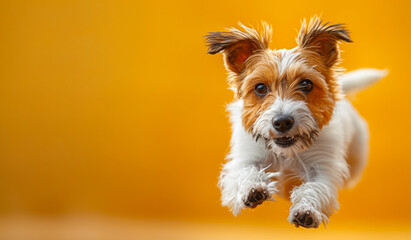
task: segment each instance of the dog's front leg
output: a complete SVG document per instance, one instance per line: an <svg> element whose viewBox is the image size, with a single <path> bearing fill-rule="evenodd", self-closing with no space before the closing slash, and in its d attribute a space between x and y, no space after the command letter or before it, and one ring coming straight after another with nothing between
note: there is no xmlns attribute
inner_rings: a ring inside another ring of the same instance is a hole
<svg viewBox="0 0 411 240"><path fill-rule="evenodd" d="M276 183L271 178L279 175L276 173L266 173L265 170L256 164L245 164L245 162L240 162L239 160L233 159L225 164L219 178L219 186L221 190L221 195L222 205L230 208L234 215L237 215L244 208L253 208L261 204L266 200L271 200L274 198L271 196L277 192Z"/></svg>
<svg viewBox="0 0 411 240"><path fill-rule="evenodd" d="M337 197L338 196L337 189L339 175L337 172L332 175L325 174L326 170L320 171L317 169L313 177L302 184L294 188L291 195L291 199L292 205L290 209L290 214L288 219L290 223L307 228L317 228L322 222L327 224L330 215L339 208Z"/></svg>

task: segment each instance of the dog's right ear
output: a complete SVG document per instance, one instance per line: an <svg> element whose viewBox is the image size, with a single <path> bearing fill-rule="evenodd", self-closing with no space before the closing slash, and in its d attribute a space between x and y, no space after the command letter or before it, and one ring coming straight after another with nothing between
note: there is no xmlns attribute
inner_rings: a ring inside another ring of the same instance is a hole
<svg viewBox="0 0 411 240"><path fill-rule="evenodd" d="M205 36L208 48L208 54L215 54L221 52L223 52L225 63L227 70L240 74L244 69L246 60L252 55L254 51L259 50L267 49L271 39L272 30L270 26L263 22L262 27L262 31L258 31L252 28L248 28L240 23L242 30L235 28L231 28L226 32L212 32Z"/></svg>

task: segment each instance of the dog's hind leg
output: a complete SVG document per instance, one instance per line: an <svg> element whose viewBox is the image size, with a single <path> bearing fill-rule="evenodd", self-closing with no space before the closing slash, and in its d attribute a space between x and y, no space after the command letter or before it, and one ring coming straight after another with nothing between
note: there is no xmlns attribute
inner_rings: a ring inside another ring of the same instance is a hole
<svg viewBox="0 0 411 240"><path fill-rule="evenodd" d="M366 165L368 161L368 157L369 145L368 146L369 138L368 127L366 122L358 115L357 115L353 124L356 130L356 134L353 137L348 149L347 154L347 162L350 168L350 177L346 183L346 187L350 188L354 186L360 179Z"/></svg>

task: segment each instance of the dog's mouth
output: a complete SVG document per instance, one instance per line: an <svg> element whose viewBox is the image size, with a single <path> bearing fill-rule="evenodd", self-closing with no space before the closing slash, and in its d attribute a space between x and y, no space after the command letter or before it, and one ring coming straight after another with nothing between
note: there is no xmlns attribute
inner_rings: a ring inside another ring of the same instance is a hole
<svg viewBox="0 0 411 240"><path fill-rule="evenodd" d="M308 133L302 133L292 136L280 136L268 138L262 137L263 136L259 134L252 135L257 142L261 137L263 138L268 149L272 149L274 144L279 147L282 148L288 148L292 146L297 145L297 150L302 150L310 146L317 137L319 133L320 132L316 129Z"/></svg>
<svg viewBox="0 0 411 240"><path fill-rule="evenodd" d="M274 143L278 146L284 148L285 148L289 147L293 145L298 141L300 141L303 145L304 146L308 146L312 144L313 140L315 140L319 133L319 131L318 130L314 130L307 134L305 133L297 135L291 136L284 136L273 138Z"/></svg>
<svg viewBox="0 0 411 240"><path fill-rule="evenodd" d="M275 144L281 147L286 148L291 146L298 140L299 136L297 135L295 136L286 136L275 138L274 139Z"/></svg>

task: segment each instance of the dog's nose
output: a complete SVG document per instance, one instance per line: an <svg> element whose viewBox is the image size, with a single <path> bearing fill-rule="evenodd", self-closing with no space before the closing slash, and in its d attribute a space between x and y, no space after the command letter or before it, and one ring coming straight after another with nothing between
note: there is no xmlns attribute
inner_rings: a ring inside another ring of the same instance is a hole
<svg viewBox="0 0 411 240"><path fill-rule="evenodd" d="M276 130L282 133L283 133L291 129L294 123L294 118L290 116L286 115L282 115L282 116L277 117L273 119L273 125Z"/></svg>

